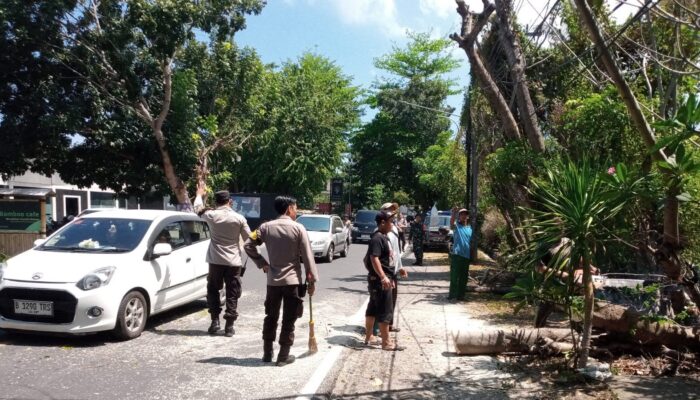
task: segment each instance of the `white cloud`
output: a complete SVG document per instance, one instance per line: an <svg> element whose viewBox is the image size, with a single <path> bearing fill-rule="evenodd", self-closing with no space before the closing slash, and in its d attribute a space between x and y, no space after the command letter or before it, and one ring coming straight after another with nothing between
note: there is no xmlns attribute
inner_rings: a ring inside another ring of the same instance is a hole
<svg viewBox="0 0 700 400"><path fill-rule="evenodd" d="M404 36L406 28L402 26L398 21L395 0L330 0L343 23L356 26L374 26L388 36L395 37Z"/></svg>
<svg viewBox="0 0 700 400"><path fill-rule="evenodd" d="M427 15L435 15L443 19L457 16L456 9L456 2L453 0L419 0L419 8L422 14Z"/></svg>

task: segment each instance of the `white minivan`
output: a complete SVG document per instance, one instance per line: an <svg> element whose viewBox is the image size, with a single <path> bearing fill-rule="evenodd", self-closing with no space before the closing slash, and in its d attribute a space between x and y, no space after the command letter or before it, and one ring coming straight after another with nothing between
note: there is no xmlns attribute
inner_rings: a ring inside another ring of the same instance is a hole
<svg viewBox="0 0 700 400"><path fill-rule="evenodd" d="M194 214L168 211L142 210L113 210L90 214L77 218L45 240L37 242L35 247L8 260L0 266L0 328L15 330L72 333L83 333L112 330L119 339L130 339L141 335L149 316L205 296L208 265L205 260L210 236L207 224Z"/></svg>

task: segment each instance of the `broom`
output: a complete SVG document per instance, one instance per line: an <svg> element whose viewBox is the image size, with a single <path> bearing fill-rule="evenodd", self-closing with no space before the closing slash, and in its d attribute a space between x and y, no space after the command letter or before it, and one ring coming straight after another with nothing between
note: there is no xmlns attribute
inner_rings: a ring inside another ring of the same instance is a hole
<svg viewBox="0 0 700 400"><path fill-rule="evenodd" d="M308 351L310 354L314 354L318 352L317 344L314 332L314 322L313 318L312 297L314 296L309 295L309 313L310 317L309 326L309 332Z"/></svg>

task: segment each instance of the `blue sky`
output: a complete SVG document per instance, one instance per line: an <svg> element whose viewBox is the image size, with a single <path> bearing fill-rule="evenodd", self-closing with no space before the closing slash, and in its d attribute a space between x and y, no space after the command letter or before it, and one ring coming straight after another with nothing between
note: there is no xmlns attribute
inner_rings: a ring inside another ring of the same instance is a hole
<svg viewBox="0 0 700 400"><path fill-rule="evenodd" d="M383 73L374 68L373 60L391 51L393 45L404 46L406 42L405 31L430 32L437 37L445 37L459 28L460 19L456 12L454 0L270 0L260 15L247 17L247 28L235 36L238 44L255 47L264 62L280 64L288 59L295 59L305 51L311 51L329 58L337 63L347 75L352 76L356 85L368 88ZM520 24L539 23L538 15L553 4L555 0L515 0L515 6ZM464 52L455 46L454 55L462 61L462 66L453 76L462 88L468 85L468 63ZM458 115L462 102L462 95L449 97L448 103L456 109ZM624 6L615 14L620 19L635 10L635 6ZM475 11L481 11L482 0L467 0L467 4ZM611 7L617 5L621 0L606 0ZM374 113L368 112L363 119L368 121ZM628 0L633 3L641 0Z"/></svg>

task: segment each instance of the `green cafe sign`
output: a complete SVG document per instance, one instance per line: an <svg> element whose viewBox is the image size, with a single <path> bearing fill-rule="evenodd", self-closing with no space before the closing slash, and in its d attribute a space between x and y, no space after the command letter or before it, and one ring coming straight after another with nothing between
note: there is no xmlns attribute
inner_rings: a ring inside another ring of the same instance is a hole
<svg viewBox="0 0 700 400"><path fill-rule="evenodd" d="M0 202L0 231L21 231L40 232L40 205L38 201L34 200L4 200Z"/></svg>

